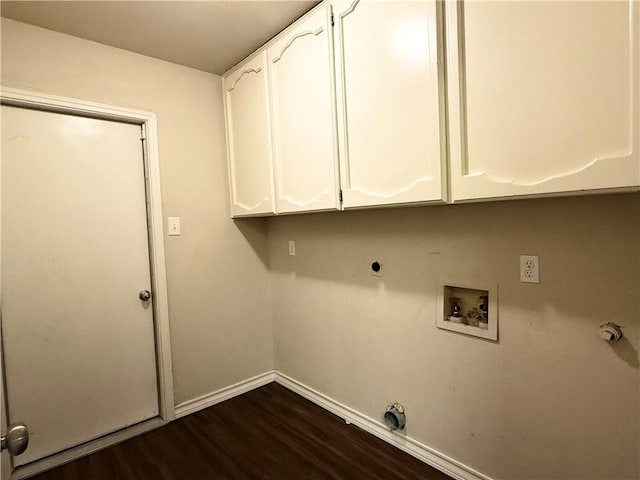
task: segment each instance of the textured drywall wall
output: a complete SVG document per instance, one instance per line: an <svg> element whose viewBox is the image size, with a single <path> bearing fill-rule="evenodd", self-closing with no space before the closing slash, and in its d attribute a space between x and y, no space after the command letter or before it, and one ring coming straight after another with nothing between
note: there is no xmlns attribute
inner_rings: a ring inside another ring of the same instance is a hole
<svg viewBox="0 0 640 480"><path fill-rule="evenodd" d="M640 198L637 194L615 195L317 214L269 219L269 248L274 308L274 333L277 370L378 420L389 402L398 400L407 408L407 435L495 479L630 479L639 477L639 420ZM436 282L440 278L497 282L499 291L499 343L436 329ZM540 285L519 282L519 254L540 255ZM598 327L609 320L623 325L625 338L613 346L598 338ZM383 264L381 279L371 275L370 264L376 259ZM287 256L287 240L296 240L296 256Z"/></svg>
<svg viewBox="0 0 640 480"><path fill-rule="evenodd" d="M182 217L182 236L165 237L165 244L175 396L177 404L225 387L273 368L273 350L270 311L269 275L266 266L266 233L264 220L233 221L229 218L228 184L221 86L221 77L6 19L2 19L2 85L155 112L158 123L163 215Z"/></svg>

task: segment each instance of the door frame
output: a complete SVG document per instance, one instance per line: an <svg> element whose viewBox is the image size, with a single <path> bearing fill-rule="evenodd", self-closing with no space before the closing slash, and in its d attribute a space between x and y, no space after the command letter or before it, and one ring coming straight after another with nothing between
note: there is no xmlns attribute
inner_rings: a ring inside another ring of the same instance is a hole
<svg viewBox="0 0 640 480"><path fill-rule="evenodd" d="M142 133L149 240L152 290L154 294L153 311L156 357L156 370L158 385L159 415L154 418L15 469L11 475L12 480L26 477L104 448L167 423L175 419L175 414L166 277L163 234L163 219L161 203L161 190L157 124L156 113L124 108L82 100L8 87L0 87L0 104L120 122L139 125ZM0 398L4 413L6 400L2 335L0 326L0 380L2 384ZM12 468L12 461L7 468L7 454L3 451L1 473L3 478ZM0 427L5 435L7 424L6 414L1 416Z"/></svg>

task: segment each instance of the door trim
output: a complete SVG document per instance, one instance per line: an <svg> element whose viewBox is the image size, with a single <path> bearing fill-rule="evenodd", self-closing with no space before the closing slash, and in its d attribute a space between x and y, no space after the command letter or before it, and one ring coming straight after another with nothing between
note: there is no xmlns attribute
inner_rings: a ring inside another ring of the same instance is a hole
<svg viewBox="0 0 640 480"><path fill-rule="evenodd" d="M170 338L167 289L163 234L163 219L161 203L160 174L156 113L124 108L76 99L6 87L0 87L0 104L75 115L141 125L144 138L144 152L147 210L150 256L151 278L154 295L154 322L159 403L159 416L163 424L175 420L175 413ZM109 436L100 438L89 443L46 458L15 470L14 475L25 468L29 468L45 461L49 466L56 457L66 457L60 463L70 461L69 454L76 458L92 451L90 445L96 444L97 449L112 444L141 433L135 425ZM2 418L2 432L6 432L6 418ZM3 354L0 328L0 360ZM5 384L3 380L2 385L3 401Z"/></svg>

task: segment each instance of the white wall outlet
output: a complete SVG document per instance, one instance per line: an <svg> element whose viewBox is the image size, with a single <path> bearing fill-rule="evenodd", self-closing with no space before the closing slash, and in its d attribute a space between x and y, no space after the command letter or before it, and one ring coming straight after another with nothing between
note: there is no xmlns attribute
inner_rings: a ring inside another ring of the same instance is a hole
<svg viewBox="0 0 640 480"><path fill-rule="evenodd" d="M536 255L520 255L520 281L528 283L539 283L539 257Z"/></svg>
<svg viewBox="0 0 640 480"><path fill-rule="evenodd" d="M181 230L180 217L168 217L168 235L171 236L176 236L181 235Z"/></svg>
<svg viewBox="0 0 640 480"><path fill-rule="evenodd" d="M296 254L296 246L295 241L289 241L288 244L288 252L289 256L295 256Z"/></svg>

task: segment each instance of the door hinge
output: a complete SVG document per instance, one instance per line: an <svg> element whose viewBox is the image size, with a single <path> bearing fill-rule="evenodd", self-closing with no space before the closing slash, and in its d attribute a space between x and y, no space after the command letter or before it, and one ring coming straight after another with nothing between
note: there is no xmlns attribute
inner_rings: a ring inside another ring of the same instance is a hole
<svg viewBox="0 0 640 480"><path fill-rule="evenodd" d="M142 153L143 159L145 160L145 164L148 158L147 143L147 142L146 138L141 138Z"/></svg>
<svg viewBox="0 0 640 480"><path fill-rule="evenodd" d="M144 125L141 125L141 135L140 139L142 140L146 140L146 130Z"/></svg>
<svg viewBox="0 0 640 480"><path fill-rule="evenodd" d="M341 188L339 191L339 200L342 204L343 200L343 191Z"/></svg>
<svg viewBox="0 0 640 480"><path fill-rule="evenodd" d="M330 17L331 26L333 27L335 25L334 22L334 14L332 13Z"/></svg>

